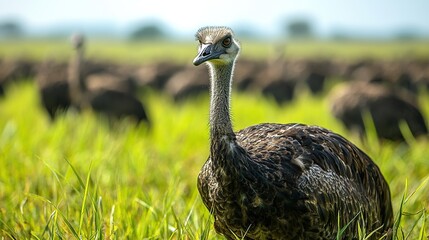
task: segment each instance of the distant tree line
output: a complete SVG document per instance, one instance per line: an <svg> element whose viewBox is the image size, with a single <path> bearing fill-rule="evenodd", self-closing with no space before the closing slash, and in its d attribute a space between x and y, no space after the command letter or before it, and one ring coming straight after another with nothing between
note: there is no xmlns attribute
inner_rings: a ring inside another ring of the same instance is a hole
<svg viewBox="0 0 429 240"><path fill-rule="evenodd" d="M295 38L304 39L314 38L315 36L312 23L308 20L304 18L300 18L302 19L297 19L289 21L285 21L283 25L282 34L290 38L297 39Z"/></svg>
<svg viewBox="0 0 429 240"><path fill-rule="evenodd" d="M136 27L131 33L129 37L132 40L153 40L162 39L166 37L166 35L163 29L160 24L152 23L148 24L143 24L139 26Z"/></svg>
<svg viewBox="0 0 429 240"><path fill-rule="evenodd" d="M0 37L5 38L15 38L19 37L23 35L23 31L21 26L22 25L17 22L12 20L6 20L2 22L0 22Z"/></svg>

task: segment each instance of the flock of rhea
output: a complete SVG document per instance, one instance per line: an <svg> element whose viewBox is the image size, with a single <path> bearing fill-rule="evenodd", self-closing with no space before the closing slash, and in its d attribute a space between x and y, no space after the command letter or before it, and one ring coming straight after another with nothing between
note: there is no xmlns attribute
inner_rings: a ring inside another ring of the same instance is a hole
<svg viewBox="0 0 429 240"><path fill-rule="evenodd" d="M278 104L288 103L305 87L310 94L328 94L332 113L346 128L363 136L369 123L373 123L378 137L395 141L402 141L406 130L416 137L427 136L428 132L425 115L419 107L419 93L429 89L429 62L421 60L366 60L356 61L320 59L288 59L282 55L270 61L237 59L240 45L229 27L205 27L198 30L196 36L199 48L193 65L207 64L208 68L177 64L165 61L141 66L123 65L85 59L85 41L83 36L75 35L72 39L73 54L69 62L47 61L38 64L25 60L10 61L5 59L0 64L0 94L5 94L7 84L17 79L36 78L41 102L52 119L69 108L88 109L111 118L132 118L139 123L154 124L138 94L140 88L152 88L167 93L176 101L182 101L198 94L210 94L210 154L198 177L198 189L205 205L214 217L215 230L229 239L336 239L340 227L348 226L343 233L342 239L357 239L361 228L372 234L370 238L392 237L393 214L389 187L376 163L356 146L343 137L322 127L299 124L260 124L235 132L230 119L230 101L232 88L242 91L254 91L273 99ZM342 83L332 89L327 88L327 82L333 79L345 79Z"/></svg>

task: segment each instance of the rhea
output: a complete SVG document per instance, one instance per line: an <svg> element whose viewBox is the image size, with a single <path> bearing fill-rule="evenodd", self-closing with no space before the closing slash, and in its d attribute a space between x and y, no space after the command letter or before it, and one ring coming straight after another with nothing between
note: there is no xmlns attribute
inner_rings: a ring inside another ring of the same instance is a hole
<svg viewBox="0 0 429 240"><path fill-rule="evenodd" d="M392 229L393 217L389 187L379 168L368 155L342 136L321 127L294 123L284 124L264 123L249 127L235 133L232 126L230 114L230 100L233 71L235 62L241 47L229 27L202 27L196 34L196 38L199 42L198 56L193 60L194 65L207 64L211 78L210 82L211 96L209 120L210 138L210 153L198 176L198 189L204 204L214 217L215 230L229 239L335 239L339 230L345 228L342 238L358 238L358 228L363 229L373 237L381 237Z"/></svg>
<svg viewBox="0 0 429 240"><path fill-rule="evenodd" d="M137 123L143 122L150 123L149 119L142 102L135 96L128 92L117 89L100 88L96 89L89 89L87 85L87 80L88 76L84 74L84 70L85 66L83 58L84 54L84 37L79 34L72 35L72 44L75 51L75 55L71 59L69 66L69 77L68 75L71 103L79 109L90 108L96 112L106 116L111 120L127 117L134 118ZM99 76L106 76L101 74Z"/></svg>

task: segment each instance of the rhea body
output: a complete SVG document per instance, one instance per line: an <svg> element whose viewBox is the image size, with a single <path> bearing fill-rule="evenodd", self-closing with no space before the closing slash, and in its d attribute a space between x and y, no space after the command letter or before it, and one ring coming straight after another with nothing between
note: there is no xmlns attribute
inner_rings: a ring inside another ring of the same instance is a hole
<svg viewBox="0 0 429 240"><path fill-rule="evenodd" d="M194 65L207 64L211 75L210 130L210 154L198 177L198 189L205 205L214 217L214 230L230 239L240 238L249 239L335 239L339 228L350 223L342 238L356 238L358 233L358 222L368 233L375 231L374 237L380 237L393 225L393 217L389 187L376 164L362 151L343 137L324 128L299 124L276 124L266 123L252 126L235 133L232 127L230 113L230 103L231 87L234 64L240 49L239 43L234 38L232 30L226 27L205 27L198 30L196 37L199 42L198 56L193 61Z"/></svg>

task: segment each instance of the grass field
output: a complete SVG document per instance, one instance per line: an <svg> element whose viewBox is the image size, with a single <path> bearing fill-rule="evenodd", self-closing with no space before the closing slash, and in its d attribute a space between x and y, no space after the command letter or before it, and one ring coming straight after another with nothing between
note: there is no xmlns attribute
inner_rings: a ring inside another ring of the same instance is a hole
<svg viewBox="0 0 429 240"><path fill-rule="evenodd" d="M208 154L208 94L181 104L175 104L172 100L160 93L151 91L141 95L147 106L153 123L152 129L148 130L145 126L135 126L126 120L111 126L88 111L78 115L71 111L51 124L40 106L36 89L32 80L9 86L6 97L0 100L0 238L8 239L223 239L213 231L211 217L200 199L196 186L196 177ZM319 125L338 132L353 141L372 157L380 167L391 188L395 218L396 239L427 239L429 232L428 222L429 218L429 146L427 140L408 139L409 146L377 142L373 134L364 142L346 132L339 122L335 121L328 111L328 101L322 96L314 97L303 92L296 101L280 107L268 99L250 93L234 93L232 104L234 126L236 130L261 122L299 122ZM141 45L141 49L132 51L129 45L100 43L93 54L106 50L106 55L138 62L143 62L151 60L138 54L162 57L165 52L174 53L179 61L191 61L195 53L195 46L190 44L149 47ZM54 53L48 44L23 42L6 46L0 44L0 56L11 56L21 52L40 59ZM409 51L421 54L421 46L406 46L399 50L390 44L364 49L376 51L373 55L386 58L398 56ZM262 45L249 45L255 52L245 53L254 56L263 55L270 50ZM58 50L58 56L66 57L65 45L56 42L52 47ZM421 98L426 116L429 116L429 95L425 94ZM309 56L309 50L302 46L302 51L292 54ZM343 56L347 46L341 45L336 55ZM329 50L335 52L333 45L326 45ZM358 51L352 46L348 46L352 53Z"/></svg>

